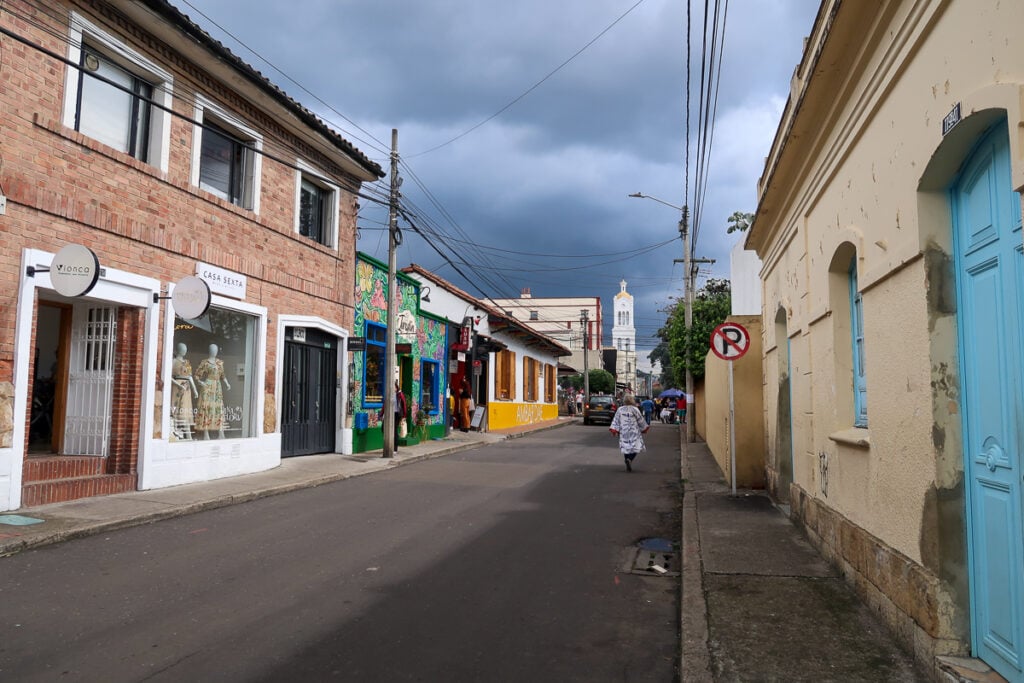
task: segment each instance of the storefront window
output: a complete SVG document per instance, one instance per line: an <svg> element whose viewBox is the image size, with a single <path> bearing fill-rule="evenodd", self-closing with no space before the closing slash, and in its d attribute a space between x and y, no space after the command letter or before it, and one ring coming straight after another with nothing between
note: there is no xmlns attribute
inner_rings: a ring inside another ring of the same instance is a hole
<svg viewBox="0 0 1024 683"><path fill-rule="evenodd" d="M439 401L438 397L439 383L439 363L429 360L421 359L421 397L420 399L421 409L429 414L434 415L438 413L439 409Z"/></svg>
<svg viewBox="0 0 1024 683"><path fill-rule="evenodd" d="M255 435L253 387L257 384L255 357L257 320L255 316L220 308L210 308L207 314L196 320L185 320L176 316L173 343L170 411L171 421L171 440L246 438Z"/></svg>
<svg viewBox="0 0 1024 683"><path fill-rule="evenodd" d="M385 378L385 359L386 327L367 321L366 326L365 373L363 385L364 389L363 403L364 407L380 407L383 403L383 394Z"/></svg>

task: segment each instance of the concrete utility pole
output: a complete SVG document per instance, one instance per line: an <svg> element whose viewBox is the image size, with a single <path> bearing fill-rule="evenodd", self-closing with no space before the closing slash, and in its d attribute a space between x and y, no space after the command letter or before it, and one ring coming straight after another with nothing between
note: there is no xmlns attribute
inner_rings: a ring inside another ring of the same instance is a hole
<svg viewBox="0 0 1024 683"><path fill-rule="evenodd" d="M588 342L589 312L584 308L581 312L581 324L583 336L584 372L583 376L584 384L584 410L590 399L589 383Z"/></svg>
<svg viewBox="0 0 1024 683"><path fill-rule="evenodd" d="M395 402L397 398L394 389L395 380L396 348L395 310L397 283L396 268L398 202L399 194L398 161L398 130L393 128L392 133L389 221L388 291L387 296L386 325L385 367L383 394L383 458L393 458L395 447Z"/></svg>
<svg viewBox="0 0 1024 683"><path fill-rule="evenodd" d="M692 311L694 286L692 266L692 256L689 244L689 213L688 206L684 205L681 209L681 217L679 226L684 252L684 266L685 272L684 285L685 307L685 327L689 338L691 334L692 326ZM695 412L691 404L694 396L693 375L689 364L687 361L685 377L685 387L687 406L686 433L686 442L691 443L695 442Z"/></svg>
<svg viewBox="0 0 1024 683"><path fill-rule="evenodd" d="M695 274L693 266L692 251L689 242L689 210L687 204L679 207L652 196L638 192L628 195L634 198L647 198L682 212L678 227L683 245L684 255L684 271L685 327L688 340L691 336L692 324L692 311L695 288ZM692 371L688 362L685 374L685 388L687 404L686 441L691 443L695 441L695 411L692 402L694 392ZM701 263L714 263L714 259L697 259ZM673 262L680 262L677 258Z"/></svg>

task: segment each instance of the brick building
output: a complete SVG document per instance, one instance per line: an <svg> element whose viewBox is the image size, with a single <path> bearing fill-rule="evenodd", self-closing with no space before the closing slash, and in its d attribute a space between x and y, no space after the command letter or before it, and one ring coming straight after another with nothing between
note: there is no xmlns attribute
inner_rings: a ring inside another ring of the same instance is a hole
<svg viewBox="0 0 1024 683"><path fill-rule="evenodd" d="M264 470L279 464L281 456L335 451L347 395L344 345L352 320L357 190L384 175L375 163L163 0L116 2L11 1L0 14L0 190L6 201L0 228L0 510L126 490L152 488ZM211 306L188 320L175 314L191 307L185 291L204 302L203 281L209 286Z"/></svg>

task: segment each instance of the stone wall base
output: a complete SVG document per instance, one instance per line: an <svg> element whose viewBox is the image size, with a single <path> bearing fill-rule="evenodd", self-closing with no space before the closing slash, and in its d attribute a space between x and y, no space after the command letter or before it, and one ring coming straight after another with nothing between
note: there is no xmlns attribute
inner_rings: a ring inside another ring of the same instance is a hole
<svg viewBox="0 0 1024 683"><path fill-rule="evenodd" d="M790 488L791 517L803 528L811 542L824 558L834 565L867 605L878 614L898 640L935 679L939 680L936 658L942 656L969 656L969 644L954 634L948 616L952 602L937 577L924 567L903 555L832 509L794 483Z"/></svg>

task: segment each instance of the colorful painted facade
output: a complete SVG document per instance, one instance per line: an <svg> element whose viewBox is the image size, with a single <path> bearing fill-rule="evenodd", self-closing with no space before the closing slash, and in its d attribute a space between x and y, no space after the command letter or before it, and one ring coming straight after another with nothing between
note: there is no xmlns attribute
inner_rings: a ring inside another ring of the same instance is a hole
<svg viewBox="0 0 1024 683"><path fill-rule="evenodd" d="M396 319L396 376L407 399L408 411L406 416L408 435L398 443L406 445L444 436L447 417L447 327L445 321L420 309L420 283L407 275L398 272ZM362 452L383 448L380 412L383 406L385 373L384 357L387 329L387 266L366 254L358 253L356 265L354 335L366 337L366 351L354 352L352 360L354 364L352 402L354 417L353 451Z"/></svg>

